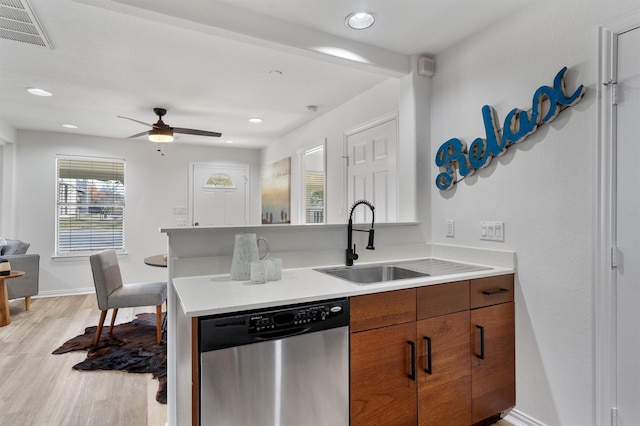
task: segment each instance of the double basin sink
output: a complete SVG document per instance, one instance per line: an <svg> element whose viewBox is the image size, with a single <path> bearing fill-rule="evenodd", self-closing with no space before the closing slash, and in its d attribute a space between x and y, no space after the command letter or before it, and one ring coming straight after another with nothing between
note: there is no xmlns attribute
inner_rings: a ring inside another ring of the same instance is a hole
<svg viewBox="0 0 640 426"><path fill-rule="evenodd" d="M479 266L446 261L428 258L410 261L376 264L357 266L344 266L338 267L314 269L317 271L332 276L343 279L350 282L361 285L431 276L436 275L442 275L490 269L490 268Z"/></svg>

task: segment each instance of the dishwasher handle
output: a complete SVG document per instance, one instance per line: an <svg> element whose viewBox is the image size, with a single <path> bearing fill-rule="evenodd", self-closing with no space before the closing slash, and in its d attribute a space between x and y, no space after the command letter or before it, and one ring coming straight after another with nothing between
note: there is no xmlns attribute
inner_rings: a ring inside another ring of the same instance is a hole
<svg viewBox="0 0 640 426"><path fill-rule="evenodd" d="M270 332L263 332L256 334L252 336L251 340L256 341L267 341L276 339L280 339L294 336L308 332L312 327L304 326L306 327L299 327L291 329L287 329Z"/></svg>

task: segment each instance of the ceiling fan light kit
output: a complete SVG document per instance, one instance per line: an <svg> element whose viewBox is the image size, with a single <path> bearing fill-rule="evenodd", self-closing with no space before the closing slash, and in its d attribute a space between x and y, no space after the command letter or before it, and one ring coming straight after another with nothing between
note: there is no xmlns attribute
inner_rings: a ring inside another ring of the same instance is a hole
<svg viewBox="0 0 640 426"><path fill-rule="evenodd" d="M173 132L169 129L153 129L149 131L148 138L149 141L157 143L169 143L174 141Z"/></svg>

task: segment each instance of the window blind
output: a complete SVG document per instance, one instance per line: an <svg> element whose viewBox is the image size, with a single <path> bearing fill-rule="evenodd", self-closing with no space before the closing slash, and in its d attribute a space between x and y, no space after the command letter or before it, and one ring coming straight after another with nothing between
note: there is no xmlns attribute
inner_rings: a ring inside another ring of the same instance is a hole
<svg viewBox="0 0 640 426"><path fill-rule="evenodd" d="M324 173L320 172L305 172L305 219L306 223L324 223Z"/></svg>
<svg viewBox="0 0 640 426"><path fill-rule="evenodd" d="M120 251L124 249L125 239L124 226L125 204L125 161L120 159L85 158L81 157L57 157L57 168L56 220L57 224L56 254L69 254L95 251L110 248Z"/></svg>

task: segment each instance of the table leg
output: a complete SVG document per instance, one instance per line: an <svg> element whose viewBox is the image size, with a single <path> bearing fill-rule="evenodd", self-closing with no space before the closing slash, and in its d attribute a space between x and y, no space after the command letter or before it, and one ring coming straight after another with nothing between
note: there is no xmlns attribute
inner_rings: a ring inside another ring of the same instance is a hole
<svg viewBox="0 0 640 426"><path fill-rule="evenodd" d="M6 283L4 278L0 277L0 327L9 325L11 323L9 307L8 300L8 292L6 287Z"/></svg>

